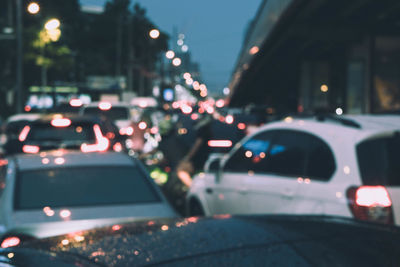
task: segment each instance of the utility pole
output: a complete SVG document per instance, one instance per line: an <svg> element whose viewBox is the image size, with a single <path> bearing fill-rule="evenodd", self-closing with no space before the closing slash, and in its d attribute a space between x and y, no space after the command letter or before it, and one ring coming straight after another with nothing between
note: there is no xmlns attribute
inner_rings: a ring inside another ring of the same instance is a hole
<svg viewBox="0 0 400 267"><path fill-rule="evenodd" d="M23 77L23 32L22 34L23 28L23 22L22 13L23 9L22 4L22 0L16 0L16 17L17 21L16 26L16 37L17 51L16 74L16 85L15 89L16 105L16 109L17 113L21 113L22 111L22 99Z"/></svg>

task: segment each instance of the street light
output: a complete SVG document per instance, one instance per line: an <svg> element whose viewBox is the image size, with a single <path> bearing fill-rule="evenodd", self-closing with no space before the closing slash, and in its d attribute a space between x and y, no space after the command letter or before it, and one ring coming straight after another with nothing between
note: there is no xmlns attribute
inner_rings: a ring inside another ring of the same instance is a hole
<svg viewBox="0 0 400 267"><path fill-rule="evenodd" d="M175 55L174 51L170 50L166 52L166 56L168 59L172 59L176 56Z"/></svg>
<svg viewBox="0 0 400 267"><path fill-rule="evenodd" d="M38 3L34 2L33 2L29 4L27 8L27 11L31 14L36 14L40 11L40 7Z"/></svg>
<svg viewBox="0 0 400 267"><path fill-rule="evenodd" d="M176 67L180 66L182 62L180 58L174 58L172 62L172 64Z"/></svg>
<svg viewBox="0 0 400 267"><path fill-rule="evenodd" d="M149 32L149 36L153 39L157 39L160 35L160 34L159 30L155 29L153 29Z"/></svg>

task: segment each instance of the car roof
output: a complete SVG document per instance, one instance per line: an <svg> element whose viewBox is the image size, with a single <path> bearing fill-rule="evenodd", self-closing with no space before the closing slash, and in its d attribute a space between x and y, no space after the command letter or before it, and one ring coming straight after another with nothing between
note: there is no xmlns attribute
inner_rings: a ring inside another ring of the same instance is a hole
<svg viewBox="0 0 400 267"><path fill-rule="evenodd" d="M325 118L323 117L294 117L288 116L283 120L269 123L261 127L253 133L256 134L264 130L277 129L282 129L299 130L320 136L326 139L335 139L343 137L347 139L351 139L356 142L375 135L400 130L400 123L399 116L391 115L356 115L350 116L333 117L329 116Z"/></svg>
<svg viewBox="0 0 400 267"><path fill-rule="evenodd" d="M24 113L22 114L16 114L11 116L7 119L7 123L9 123L23 120L26 121L32 121L37 119L41 117L44 114L36 113Z"/></svg>
<svg viewBox="0 0 400 267"><path fill-rule="evenodd" d="M59 118L66 118L70 119L72 123L81 122L86 122L99 123L101 122L101 118L99 116L89 115L69 114L64 114L62 115L57 113L55 114L48 114L41 117L33 121L33 124L38 123L48 123L54 119L56 115L62 116Z"/></svg>
<svg viewBox="0 0 400 267"><path fill-rule="evenodd" d="M65 235L34 241L22 245L23 248L40 249L44 251L62 252L88 259L105 266L113 265L118 266L170 265L189 266L196 263L202 265L224 265L311 266L359 266L375 266L367 263L381 263L399 254L400 236L398 228L383 227L376 224L361 222L352 219L324 216L299 216L277 215L243 216L217 215L213 217L202 218L196 217L172 219L160 219L119 225L79 232L86 239L78 241L74 240L70 235ZM67 245L60 245L63 239L71 240ZM371 250L375 253L364 253Z"/></svg>
<svg viewBox="0 0 400 267"><path fill-rule="evenodd" d="M89 104L83 106L83 108L90 107L98 107L99 104L105 102L107 102L111 104L113 108L114 107L123 107L130 108L130 105L128 103L122 102L115 102L103 101L100 101L96 102L92 102Z"/></svg>
<svg viewBox="0 0 400 267"><path fill-rule="evenodd" d="M51 168L86 166L95 166L114 165L118 166L125 165L136 165L134 159L123 153L112 152L92 153L85 153L80 151L66 150L56 150L54 151L48 151L37 154L19 154L13 157L17 164L20 170Z"/></svg>

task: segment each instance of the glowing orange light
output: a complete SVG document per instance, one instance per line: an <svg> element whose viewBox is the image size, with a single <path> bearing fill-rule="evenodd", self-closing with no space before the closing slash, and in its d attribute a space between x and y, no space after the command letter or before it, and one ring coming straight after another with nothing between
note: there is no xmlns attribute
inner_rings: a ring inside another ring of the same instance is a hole
<svg viewBox="0 0 400 267"><path fill-rule="evenodd" d="M69 102L70 106L75 107L81 107L83 104L82 100L78 99L71 99Z"/></svg>
<svg viewBox="0 0 400 267"><path fill-rule="evenodd" d="M62 245L68 245L69 244L69 240L65 239L61 241Z"/></svg>
<svg viewBox="0 0 400 267"><path fill-rule="evenodd" d="M19 135L19 140L20 142L24 142L26 140L27 136L28 135L30 130L30 126L26 125L22 130Z"/></svg>
<svg viewBox="0 0 400 267"><path fill-rule="evenodd" d="M234 117L231 115L227 115L225 118L225 122L228 124L232 124L234 121Z"/></svg>
<svg viewBox="0 0 400 267"><path fill-rule="evenodd" d="M20 244L21 240L17 237L8 237L2 241L1 246L3 248L5 248L17 246Z"/></svg>
<svg viewBox="0 0 400 267"><path fill-rule="evenodd" d="M191 74L187 72L183 74L184 79L186 79L186 80L191 78Z"/></svg>
<svg viewBox="0 0 400 267"><path fill-rule="evenodd" d="M58 118L51 120L51 125L55 127L67 127L71 125L71 120L67 118Z"/></svg>
<svg viewBox="0 0 400 267"><path fill-rule="evenodd" d="M232 141L230 140L209 140L208 142L208 146L211 147L231 147L232 145Z"/></svg>
<svg viewBox="0 0 400 267"><path fill-rule="evenodd" d="M259 52L259 47L257 46L253 46L249 51L250 54L253 55Z"/></svg>
<svg viewBox="0 0 400 267"><path fill-rule="evenodd" d="M363 186L359 188L358 189L356 193L356 204L360 206L371 207L375 206L390 207L392 204L390 197L388 193L388 192L384 186Z"/></svg>
<svg viewBox="0 0 400 267"><path fill-rule="evenodd" d="M166 231L170 228L166 225L163 225L161 228L162 231Z"/></svg>
<svg viewBox="0 0 400 267"><path fill-rule="evenodd" d="M25 112L26 111L27 112L31 111L31 106L27 105L24 107Z"/></svg>
<svg viewBox="0 0 400 267"><path fill-rule="evenodd" d="M39 146L28 145L24 145L22 149L24 153L28 153L33 154L38 153L40 149Z"/></svg>
<svg viewBox="0 0 400 267"><path fill-rule="evenodd" d="M0 167L3 166L7 165L8 164L8 160L6 159L0 159Z"/></svg>
<svg viewBox="0 0 400 267"><path fill-rule="evenodd" d="M238 123L237 127L239 128L237 129L244 130L246 128L246 124L244 123Z"/></svg>
<svg viewBox="0 0 400 267"><path fill-rule="evenodd" d="M45 164L49 164L50 160L47 158L43 158L42 160L42 164L47 165Z"/></svg>
<svg viewBox="0 0 400 267"><path fill-rule="evenodd" d="M246 150L245 155L247 158L251 158L253 154L252 153L251 151L247 151Z"/></svg>
<svg viewBox="0 0 400 267"><path fill-rule="evenodd" d="M112 228L113 231L117 231L121 229L121 226L119 225L113 225Z"/></svg>
<svg viewBox="0 0 400 267"><path fill-rule="evenodd" d="M260 158L265 158L266 156L267 155L263 152L260 153Z"/></svg>
<svg viewBox="0 0 400 267"><path fill-rule="evenodd" d="M147 124L146 123L142 121L143 122L140 122L138 126L139 128L139 129L143 130L147 128Z"/></svg>
<svg viewBox="0 0 400 267"><path fill-rule="evenodd" d="M66 219L64 218L69 218L71 215L71 211L70 211L66 209L62 210L60 212L60 217Z"/></svg>
<svg viewBox="0 0 400 267"><path fill-rule="evenodd" d="M214 108L209 106L210 107L207 107L206 111L208 111L206 112L210 114L214 113L215 109Z"/></svg>
<svg viewBox="0 0 400 267"><path fill-rule="evenodd" d="M111 109L112 107L111 103L107 102L100 102L98 106L100 110L106 111Z"/></svg>
<svg viewBox="0 0 400 267"><path fill-rule="evenodd" d="M194 112L191 116L192 121L193 120L197 120L199 117L199 115L195 113Z"/></svg>

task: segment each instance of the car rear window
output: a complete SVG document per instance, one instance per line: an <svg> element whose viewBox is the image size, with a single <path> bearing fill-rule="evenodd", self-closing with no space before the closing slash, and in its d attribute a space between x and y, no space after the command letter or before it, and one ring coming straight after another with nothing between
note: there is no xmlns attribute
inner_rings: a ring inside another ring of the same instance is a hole
<svg viewBox="0 0 400 267"><path fill-rule="evenodd" d="M46 207L63 207L94 206L127 204L133 204L157 202L161 201L157 193L147 179L144 172L137 167L131 166L89 166L87 167L73 167L23 171L18 174L16 190L15 193L14 206L16 210L39 209Z"/></svg>
<svg viewBox="0 0 400 267"><path fill-rule="evenodd" d="M389 186L400 186L400 166L399 162L400 156L400 134L398 133L391 137L385 137L367 140L357 145L357 154L359 167L363 184L370 185L374 185L381 184Z"/></svg>
<svg viewBox="0 0 400 267"><path fill-rule="evenodd" d="M92 123L73 123L67 127L55 127L48 123L38 123L32 125L29 133L26 140L29 141L95 141L95 136Z"/></svg>
<svg viewBox="0 0 400 267"><path fill-rule="evenodd" d="M84 114L86 115L103 116L112 121L119 120L128 120L129 118L129 111L127 108L123 107L112 107L111 109L107 110L102 110L97 107L88 107L84 109Z"/></svg>

